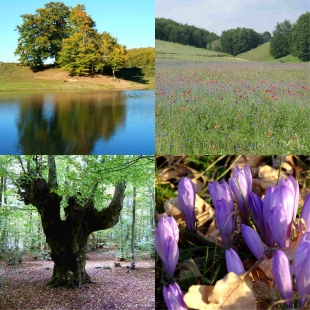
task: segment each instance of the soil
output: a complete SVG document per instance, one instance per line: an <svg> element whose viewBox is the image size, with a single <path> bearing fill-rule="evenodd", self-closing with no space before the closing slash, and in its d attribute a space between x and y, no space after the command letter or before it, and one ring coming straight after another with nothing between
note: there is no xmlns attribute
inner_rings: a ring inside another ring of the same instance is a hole
<svg viewBox="0 0 310 310"><path fill-rule="evenodd" d="M45 285L51 279L53 268L53 261L37 261L28 259L14 266L9 266L6 261L0 261L0 309L12 310L17 309L56 310L78 309L85 310L92 309L96 310L103 309L129 309L150 310L155 309L155 272L154 261L136 261L136 270L129 270L130 262L120 262L114 257L113 253L107 252L97 252L95 253L89 253L86 265L86 270L95 284L84 285L80 288L69 289L64 287L58 288L51 288ZM115 267L115 262L120 263L121 267Z"/></svg>

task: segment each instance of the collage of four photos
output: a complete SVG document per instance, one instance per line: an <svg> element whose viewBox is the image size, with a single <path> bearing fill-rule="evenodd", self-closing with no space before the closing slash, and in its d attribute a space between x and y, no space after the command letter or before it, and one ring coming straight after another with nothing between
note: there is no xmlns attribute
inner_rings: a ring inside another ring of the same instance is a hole
<svg viewBox="0 0 310 310"><path fill-rule="evenodd" d="M201 310L234 309L310 309L310 12L310 3L304 0L102 0L66 0L62 2L39 0L13 0L3 4L0 11L0 244L0 309L68 310L73 309Z"/></svg>

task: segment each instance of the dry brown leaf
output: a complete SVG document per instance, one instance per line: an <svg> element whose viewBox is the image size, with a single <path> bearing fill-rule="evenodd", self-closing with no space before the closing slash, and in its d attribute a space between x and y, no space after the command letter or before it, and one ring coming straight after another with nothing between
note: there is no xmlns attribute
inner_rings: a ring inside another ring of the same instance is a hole
<svg viewBox="0 0 310 310"><path fill-rule="evenodd" d="M265 299L274 301L278 300L277 291L277 289L269 286L262 282L258 281L254 281L253 284L253 291L256 299L259 300Z"/></svg>
<svg viewBox="0 0 310 310"><path fill-rule="evenodd" d="M194 309L200 309L203 305L208 303L208 297L211 293L214 287L215 286L197 285L192 285L189 289L189 291L185 294L184 299L185 302L188 307Z"/></svg>
<svg viewBox="0 0 310 310"><path fill-rule="evenodd" d="M259 169L258 176L262 184L265 189L270 186L274 186L275 185L278 178L278 169L276 169L270 166L266 165L259 167ZM286 174L281 171L280 173L280 177L285 175Z"/></svg>
<svg viewBox="0 0 310 310"><path fill-rule="evenodd" d="M203 238L210 242L216 243L219 246L223 246L222 242L221 244L221 239L219 236L219 231L216 225L216 221L214 220L209 227L206 233L203 233L200 228L200 230L197 230L197 234Z"/></svg>
<svg viewBox="0 0 310 310"><path fill-rule="evenodd" d="M233 309L239 309L237 310L248 309L246 310L256 309L255 299L252 287L252 282L249 276L238 276L230 271L223 279L218 281L212 291L209 286L194 288L192 293L190 289L185 295L184 300L188 307L201 310ZM207 303L206 300L206 295L207 297Z"/></svg>

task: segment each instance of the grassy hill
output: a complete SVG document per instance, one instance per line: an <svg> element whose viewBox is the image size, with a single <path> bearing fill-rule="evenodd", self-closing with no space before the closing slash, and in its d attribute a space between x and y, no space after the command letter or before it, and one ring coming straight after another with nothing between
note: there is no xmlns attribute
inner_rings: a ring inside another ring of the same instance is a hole
<svg viewBox="0 0 310 310"><path fill-rule="evenodd" d="M236 57L240 59L245 59L250 61L254 61L277 62L282 62L297 63L301 62L297 57L290 55L277 59L275 59L270 55L269 50L270 46L270 42L268 42L256 48L244 53L240 54Z"/></svg>
<svg viewBox="0 0 310 310"><path fill-rule="evenodd" d="M59 68L51 68L47 67L45 70L35 73L28 68L14 63L6 63L0 62L0 92L5 91L45 90L60 89L111 89L155 89L155 71L154 67L134 68L124 68L116 72L116 77L119 79L114 79L110 76L97 75L92 77L86 77L70 76L68 72L63 71Z"/></svg>
<svg viewBox="0 0 310 310"><path fill-rule="evenodd" d="M225 53L215 52L204 49L186 45L164 41L156 40L155 43L156 58L167 59L186 59L201 60L209 58L209 59L213 58L222 57L233 57L230 55Z"/></svg>

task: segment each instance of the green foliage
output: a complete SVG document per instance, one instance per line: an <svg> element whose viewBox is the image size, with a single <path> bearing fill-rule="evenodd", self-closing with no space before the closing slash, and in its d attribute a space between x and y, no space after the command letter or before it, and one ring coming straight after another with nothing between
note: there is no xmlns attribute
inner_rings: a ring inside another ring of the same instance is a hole
<svg viewBox="0 0 310 310"><path fill-rule="evenodd" d="M210 44L209 45L211 51L219 52L223 52L223 48L222 48L220 40L216 40L214 41Z"/></svg>
<svg viewBox="0 0 310 310"><path fill-rule="evenodd" d="M286 20L285 21L281 23L277 23L275 30L273 31L273 35L270 42L270 53L275 59L286 56L286 55L290 54L291 50L290 48L291 34L291 26L292 28L290 21Z"/></svg>
<svg viewBox="0 0 310 310"><path fill-rule="evenodd" d="M305 61L310 61L310 12L301 15L293 26L291 30L291 51L292 55L298 57L300 60Z"/></svg>
<svg viewBox="0 0 310 310"><path fill-rule="evenodd" d="M129 67L138 67L151 66L155 66L155 49L150 47L146 48L135 48L128 50L128 55L127 53L128 58L127 65Z"/></svg>
<svg viewBox="0 0 310 310"><path fill-rule="evenodd" d="M159 40L169 41L186 45L189 45L201 48L206 48L207 44L219 38L216 34L201 28L199 28L185 24L178 23L170 19L160 18L155 18L155 38Z"/></svg>
<svg viewBox="0 0 310 310"><path fill-rule="evenodd" d="M266 31L262 34L262 38L263 42L261 43L266 43L270 41L271 37L271 36L270 32Z"/></svg>
<svg viewBox="0 0 310 310"><path fill-rule="evenodd" d="M241 28L237 27L239 28L223 31L220 40L223 51L227 53L231 54L235 56L239 54L250 50L257 47L258 45L262 43L262 36L256 32L252 29L246 28Z"/></svg>
<svg viewBox="0 0 310 310"><path fill-rule="evenodd" d="M45 5L44 8L40 8L36 10L36 14L24 14L20 16L23 20L22 25L16 27L19 33L18 45L15 54L20 56L19 60L22 64L30 67L35 70L43 65L43 61L50 57L55 58L55 62L57 62L58 55L61 49L61 45L62 39L68 37L68 28L66 20L70 12L68 7L61 2L50 2Z"/></svg>

